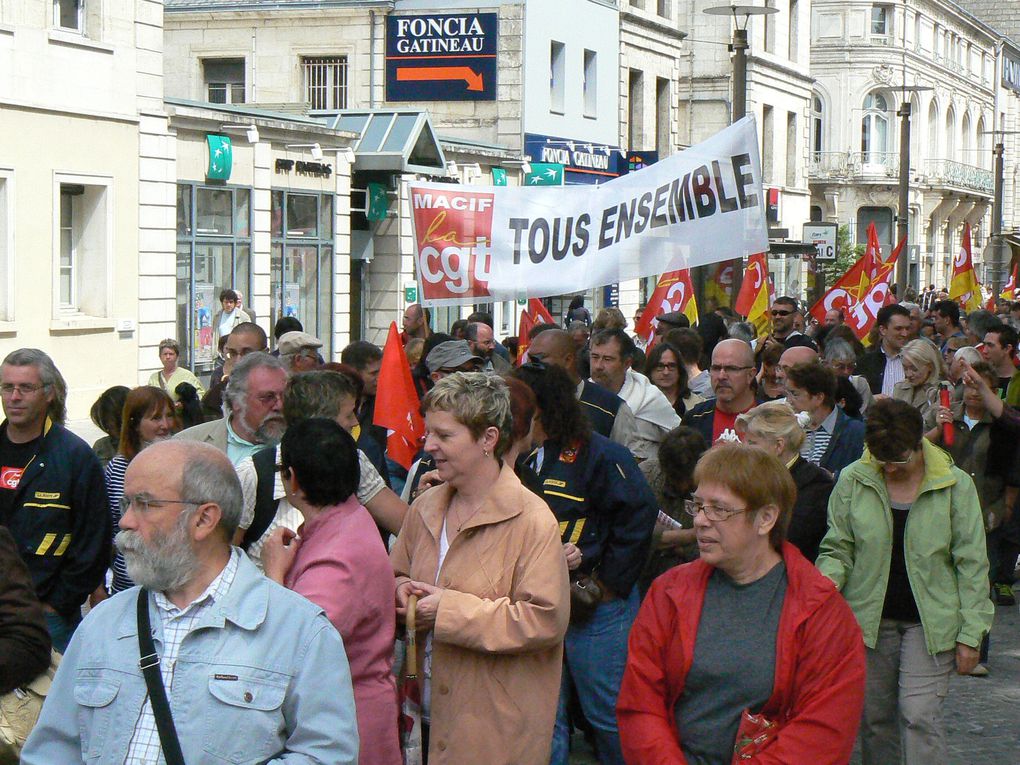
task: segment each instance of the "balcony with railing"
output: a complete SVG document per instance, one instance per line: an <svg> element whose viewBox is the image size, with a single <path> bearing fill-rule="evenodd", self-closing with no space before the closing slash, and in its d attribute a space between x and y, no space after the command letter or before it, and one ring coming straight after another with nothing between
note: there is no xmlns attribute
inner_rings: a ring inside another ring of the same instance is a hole
<svg viewBox="0 0 1020 765"><path fill-rule="evenodd" d="M899 154L895 152L848 152L813 152L810 157L808 172L810 181L868 182L897 180L899 175ZM917 164L912 163L912 183L924 185L947 186L991 195L993 188L993 179L991 171L978 167L944 159L929 159ZM920 163L922 172L917 172Z"/></svg>

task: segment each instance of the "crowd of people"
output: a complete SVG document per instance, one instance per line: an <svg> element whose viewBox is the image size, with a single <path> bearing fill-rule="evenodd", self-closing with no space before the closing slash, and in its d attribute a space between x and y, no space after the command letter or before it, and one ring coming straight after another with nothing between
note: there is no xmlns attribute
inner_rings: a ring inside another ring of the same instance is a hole
<svg viewBox="0 0 1020 765"><path fill-rule="evenodd" d="M951 673L980 676L996 671L989 649L994 604L1015 604L1012 587L1020 548L1020 412L1019 303L964 315L948 298L886 305L864 345L833 310L817 323L793 297L776 297L762 337L728 308L711 306L694 328L682 313L657 316L654 340L633 336L618 308L589 312L577 297L560 323L537 324L528 337L497 340L490 315L478 312L437 333L427 309L414 303L403 312L401 338L426 431L410 467L391 458L387 430L375 423L383 349L359 339L326 363L320 340L286 317L269 337L227 290L215 323L222 361L204 381L180 365L180 345L167 338L148 385L104 390L90 413L105 436L91 447L65 427L67 386L53 359L35 348L13 351L0 364L4 421L0 430L0 695L22 688L62 654L51 689L20 757L23 763L289 762L402 765L402 740L414 725L400 698L415 699L404 669L410 652L419 668L424 761L435 764L567 765L572 744L585 737L601 763L847 763L856 746L865 764L946 762L943 706Z"/></svg>

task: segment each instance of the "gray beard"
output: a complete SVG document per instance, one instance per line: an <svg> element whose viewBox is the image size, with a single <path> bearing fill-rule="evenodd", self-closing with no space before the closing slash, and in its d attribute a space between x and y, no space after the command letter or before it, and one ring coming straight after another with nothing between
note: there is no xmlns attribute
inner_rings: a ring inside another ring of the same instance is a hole
<svg viewBox="0 0 1020 765"><path fill-rule="evenodd" d="M279 444L286 429L286 423L282 415L270 415L260 423L253 435L255 443L274 446Z"/></svg>
<svg viewBox="0 0 1020 765"><path fill-rule="evenodd" d="M137 584L149 590L164 592L178 590L188 583L198 569L198 557L193 548L187 532L187 521L191 514L185 509L171 532L167 534L156 534L148 546L137 531L120 531L113 542L123 555L129 576Z"/></svg>

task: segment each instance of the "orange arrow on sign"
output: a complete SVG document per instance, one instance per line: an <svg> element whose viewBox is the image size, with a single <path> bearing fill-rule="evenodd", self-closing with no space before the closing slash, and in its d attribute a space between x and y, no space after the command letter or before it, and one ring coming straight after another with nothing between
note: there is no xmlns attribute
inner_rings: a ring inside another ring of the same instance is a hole
<svg viewBox="0 0 1020 765"><path fill-rule="evenodd" d="M484 89L482 74L476 73L469 67L401 67L397 69L397 81L404 81L465 80L468 91L480 91Z"/></svg>

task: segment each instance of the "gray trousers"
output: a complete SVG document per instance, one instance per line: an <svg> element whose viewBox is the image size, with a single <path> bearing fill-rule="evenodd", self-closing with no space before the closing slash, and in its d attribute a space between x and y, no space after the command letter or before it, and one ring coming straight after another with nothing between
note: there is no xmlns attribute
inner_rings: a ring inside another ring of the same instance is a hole
<svg viewBox="0 0 1020 765"><path fill-rule="evenodd" d="M948 691L949 677L955 665L955 652L949 651L932 656L928 653L921 624L882 619L875 649L867 649L867 670L865 702L860 733L862 765L929 765L946 762L948 758L943 718L943 703Z"/></svg>

